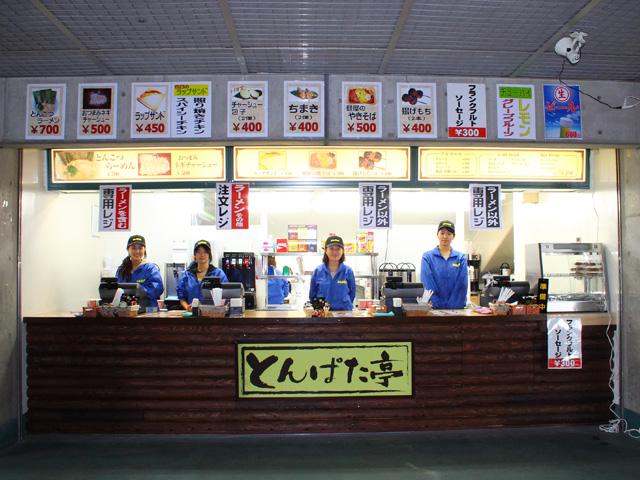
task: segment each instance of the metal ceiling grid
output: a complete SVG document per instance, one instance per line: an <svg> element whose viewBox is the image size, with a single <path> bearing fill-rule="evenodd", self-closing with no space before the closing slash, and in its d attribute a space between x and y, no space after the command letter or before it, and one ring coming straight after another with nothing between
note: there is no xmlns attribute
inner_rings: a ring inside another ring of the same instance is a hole
<svg viewBox="0 0 640 480"><path fill-rule="evenodd" d="M71 42L45 17L28 2L24 0L1 0L0 5L0 52L36 52L40 50L50 50L75 48Z"/></svg>
<svg viewBox="0 0 640 480"><path fill-rule="evenodd" d="M64 18L66 27L96 53L106 50L121 49L170 49L224 47L231 48L231 43L217 2L139 2L132 2L124 0L90 0L74 1L44 0L42 2L56 18Z"/></svg>
<svg viewBox="0 0 640 480"><path fill-rule="evenodd" d="M282 47L307 50L328 48L347 49L355 47L386 48L394 28L402 3L396 0L358 0L346 2L322 2L318 8L318 3L303 2L259 0L254 2L234 1L229 2L234 21L243 49L267 47Z"/></svg>

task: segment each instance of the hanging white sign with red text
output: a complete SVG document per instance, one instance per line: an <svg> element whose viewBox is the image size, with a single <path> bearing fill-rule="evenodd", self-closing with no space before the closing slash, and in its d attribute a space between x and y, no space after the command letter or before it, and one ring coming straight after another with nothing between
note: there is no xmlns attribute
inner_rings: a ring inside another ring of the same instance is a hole
<svg viewBox="0 0 640 480"><path fill-rule="evenodd" d="M249 205L248 201L249 189L249 184L243 183L216 183L216 207L217 211L216 218L216 229L249 229Z"/></svg>
<svg viewBox="0 0 640 480"><path fill-rule="evenodd" d="M582 351L581 344L582 324L580 318L549 318L547 321L548 343L548 369L582 369Z"/></svg>
<svg viewBox="0 0 640 480"><path fill-rule="evenodd" d="M131 185L100 185L100 206L99 231L129 231L131 226L130 223L131 201Z"/></svg>

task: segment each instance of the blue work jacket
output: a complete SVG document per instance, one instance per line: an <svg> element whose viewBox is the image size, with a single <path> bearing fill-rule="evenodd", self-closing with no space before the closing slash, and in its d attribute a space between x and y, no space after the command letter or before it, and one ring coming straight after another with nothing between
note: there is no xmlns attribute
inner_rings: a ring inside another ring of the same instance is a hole
<svg viewBox="0 0 640 480"><path fill-rule="evenodd" d="M311 302L315 298L324 298L330 305L330 310L353 310L353 302L355 298L356 290L355 278L353 270L342 262L333 279L331 273L327 265L323 263L316 268L312 275L309 297Z"/></svg>
<svg viewBox="0 0 640 480"><path fill-rule="evenodd" d="M162 277L159 269L157 265L153 263L143 263L134 270L130 280L126 280L119 274L116 280L120 283L136 283L140 284L147 294L148 302L148 307L158 307L157 301L164 291L164 287Z"/></svg>
<svg viewBox="0 0 640 480"><path fill-rule="evenodd" d="M278 278L270 278L268 281L268 304L283 304L290 291L289 283L286 279ZM268 275L282 275L282 271L272 268L274 267L269 267L268 271Z"/></svg>
<svg viewBox="0 0 640 480"><path fill-rule="evenodd" d="M465 307L468 284L468 270L466 256L462 253L452 249L449 258L445 260L437 246L434 250L424 252L421 263L421 281L424 285L425 289L434 291L431 300L434 309L460 309Z"/></svg>
<svg viewBox="0 0 640 480"><path fill-rule="evenodd" d="M204 277L202 281L198 281L195 275L190 270L186 270L179 282L176 288L178 300L186 300L188 304L191 304L194 298L198 298L200 302L203 302L202 285ZM228 279L225 273L219 268L214 267L213 265L209 265L206 277L220 277L222 283L228 283Z"/></svg>

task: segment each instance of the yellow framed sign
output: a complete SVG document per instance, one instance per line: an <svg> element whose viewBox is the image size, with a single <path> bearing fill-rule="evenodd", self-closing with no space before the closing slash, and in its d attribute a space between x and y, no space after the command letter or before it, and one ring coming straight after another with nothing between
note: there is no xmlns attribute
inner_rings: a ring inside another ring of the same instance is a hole
<svg viewBox="0 0 640 480"><path fill-rule="evenodd" d="M239 344L237 349L238 371L238 397L243 398L309 397L354 396L412 396L412 342L393 342L389 343L325 343L303 344Z"/></svg>
<svg viewBox="0 0 640 480"><path fill-rule="evenodd" d="M586 178L586 149L536 149L514 148L505 149L489 148L425 148L419 148L420 167L418 181L457 181L461 180L527 182L584 182Z"/></svg>
<svg viewBox="0 0 640 480"><path fill-rule="evenodd" d="M151 182L156 183L163 182L220 181L225 180L225 147L189 148L159 148L101 149L52 149L50 157L50 174L51 184L92 183Z"/></svg>
<svg viewBox="0 0 640 480"><path fill-rule="evenodd" d="M410 147L395 148L359 147L238 147L234 148L234 181L324 180L333 181L370 181L375 180L406 181L410 180Z"/></svg>

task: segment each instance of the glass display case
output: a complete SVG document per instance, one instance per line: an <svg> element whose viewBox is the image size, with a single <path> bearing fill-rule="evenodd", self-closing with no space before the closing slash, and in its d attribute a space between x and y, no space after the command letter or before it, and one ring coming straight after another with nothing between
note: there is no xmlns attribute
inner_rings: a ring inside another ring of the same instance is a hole
<svg viewBox="0 0 640 480"><path fill-rule="evenodd" d="M602 244L596 243L540 243L527 245L525 249L526 271L527 280L533 288L537 288L538 280L542 278L548 278L549 284L547 312L607 312L609 304L607 290L605 259Z"/></svg>

